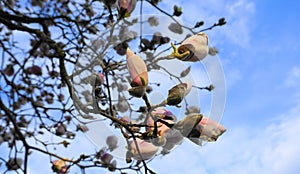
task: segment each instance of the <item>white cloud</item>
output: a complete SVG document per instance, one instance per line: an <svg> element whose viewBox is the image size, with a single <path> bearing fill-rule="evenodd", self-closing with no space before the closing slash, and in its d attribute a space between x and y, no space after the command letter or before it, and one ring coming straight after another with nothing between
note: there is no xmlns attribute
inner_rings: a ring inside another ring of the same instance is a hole
<svg viewBox="0 0 300 174"><path fill-rule="evenodd" d="M176 174L185 171L192 174L195 173L225 173L243 173L247 174L258 173L270 173L274 174L287 173L298 173L300 167L298 163L300 160L300 150L299 146L300 140L299 136L300 132L299 123L300 125L300 100L298 104L287 112L274 118L277 118L264 127L259 127L248 125L247 126L233 127L227 126L228 130L216 143L207 144L205 147L198 147L188 141L173 151L172 153L158 161L153 162L152 166L158 169L157 173L163 173L167 172Z"/></svg>
<svg viewBox="0 0 300 174"><path fill-rule="evenodd" d="M208 31L210 37L217 37L211 40L213 44L225 43L228 45L229 43L237 45L242 47L246 47L250 45L252 28L254 24L252 19L254 15L256 10L255 3L251 1L245 0L232 0L228 1L222 0L213 0L211 1L200 2L198 1L189 1L189 3L181 3L183 9L183 13L184 21L193 25L197 21L205 20L206 24L205 27L209 27L211 25L215 22L217 22L220 17L225 17L227 24L220 29L216 29L212 31ZM173 2L177 4L179 3ZM215 35L214 33L218 33Z"/></svg>
<svg viewBox="0 0 300 174"><path fill-rule="evenodd" d="M224 28L226 36L234 42L234 43L243 47L247 47L250 45L251 35L251 26L253 26L253 24L251 20L255 12L255 3L244 0L240 0L238 1L226 4L225 9L226 13L225 14L226 19L227 17L228 24L226 24L229 26Z"/></svg>
<svg viewBox="0 0 300 174"><path fill-rule="evenodd" d="M285 81L285 86L290 87L295 87L299 84L300 78L300 67L296 66L295 66L288 72L287 77Z"/></svg>

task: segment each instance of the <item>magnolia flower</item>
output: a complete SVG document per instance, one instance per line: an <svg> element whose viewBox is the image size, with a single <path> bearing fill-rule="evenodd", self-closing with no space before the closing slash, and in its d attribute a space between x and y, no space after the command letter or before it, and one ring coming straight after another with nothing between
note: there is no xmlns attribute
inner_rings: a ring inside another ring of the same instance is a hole
<svg viewBox="0 0 300 174"><path fill-rule="evenodd" d="M136 0L118 0L118 6L119 16L120 18L125 17L130 17L131 12L132 13L135 8L136 4Z"/></svg>
<svg viewBox="0 0 300 174"><path fill-rule="evenodd" d="M168 91L169 93L168 92L167 104L170 105L178 105L183 99L190 91L192 87L192 84L188 82L186 83L182 83L177 85L173 87Z"/></svg>
<svg viewBox="0 0 300 174"><path fill-rule="evenodd" d="M216 141L218 138L218 137L222 135L226 130L223 126L216 122L206 117L203 117L202 119L194 128L189 134L187 137L193 142L198 145L201 145L203 140L210 142Z"/></svg>
<svg viewBox="0 0 300 174"><path fill-rule="evenodd" d="M155 120L156 119L161 119L166 122L170 124L174 124L176 120L176 117L169 111L164 108L157 108L151 113ZM170 127L160 122L156 122L157 126L158 135L160 136L164 136L164 134L170 130ZM147 121L147 125L152 127L147 129L149 130L153 130L154 128L154 121L150 116Z"/></svg>
<svg viewBox="0 0 300 174"><path fill-rule="evenodd" d="M130 147L129 149L132 155L132 159L133 158L137 160L145 160L149 159L153 156L154 156L157 151L158 151L158 147L153 145L154 144L145 141L138 138L136 138L137 147L134 141L131 141L130 143ZM138 145L138 150L137 148ZM140 155L139 153L140 151Z"/></svg>
<svg viewBox="0 0 300 174"><path fill-rule="evenodd" d="M173 43L171 43L171 44L174 50L174 52L169 56L173 58L174 57L178 59L183 61L187 61L194 62L203 60L207 55L209 52L208 41L208 37L205 33L201 32L199 33L191 36L184 40L178 48L177 49Z"/></svg>
<svg viewBox="0 0 300 174"><path fill-rule="evenodd" d="M148 84L148 73L146 65L144 61L140 57L135 54L128 48L127 47L126 57L127 63L127 67L129 72L132 79L131 86L134 88L129 89L129 93L133 96L138 97L142 97L145 92L146 88L146 87Z"/></svg>
<svg viewBox="0 0 300 174"><path fill-rule="evenodd" d="M200 138L203 139L204 139L210 142L211 141L216 141L220 135L221 136L226 130L226 128L220 124L213 120L206 117L203 117L199 124L198 129L201 134Z"/></svg>
<svg viewBox="0 0 300 174"><path fill-rule="evenodd" d="M155 108L152 112L151 114L156 118L160 118L163 119L176 121L176 118L173 113L166 109L162 107L157 107L159 108Z"/></svg>
<svg viewBox="0 0 300 174"><path fill-rule="evenodd" d="M151 143L155 145L156 146L162 146L164 152L165 151L169 151L176 145L181 143L183 139L183 137L180 133L180 132L174 129L172 129L168 126L167 125L160 122L157 122L157 131L158 137L151 140ZM156 119L160 119L171 125L173 125L176 121L176 117L169 111L164 108L157 108L151 113L155 120ZM154 120L150 117L147 121L147 125L151 126L149 130L153 130L154 128Z"/></svg>

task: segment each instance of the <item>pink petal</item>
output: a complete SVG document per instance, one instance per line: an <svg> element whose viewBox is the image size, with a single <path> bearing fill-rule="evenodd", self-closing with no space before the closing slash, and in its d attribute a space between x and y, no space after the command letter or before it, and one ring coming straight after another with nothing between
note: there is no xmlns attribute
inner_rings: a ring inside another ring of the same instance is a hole
<svg viewBox="0 0 300 174"><path fill-rule="evenodd" d="M154 156L157 151L158 151L158 147L155 146L151 143L149 143L143 140L137 138L136 141L137 142L140 153L140 155L139 156L139 154L134 141L133 140L130 144L131 152L133 156L133 158L137 160L141 160L141 158L140 156L141 155L143 160L145 160L149 159L153 156Z"/></svg>
<svg viewBox="0 0 300 174"><path fill-rule="evenodd" d="M164 124L159 122L157 122L157 127L158 125L157 131L158 129L158 135L162 136L170 130L170 128ZM154 126L154 122L152 118L150 117L147 121L147 125L150 126ZM175 122L171 120L163 120L165 121L169 123L169 124L173 124ZM154 129L154 127L150 128L147 129L149 130Z"/></svg>
<svg viewBox="0 0 300 174"><path fill-rule="evenodd" d="M164 108L160 107L152 111L153 116L158 118L162 117L167 116L172 116L172 113ZM170 129L169 127L162 123L158 122L157 123L158 129L158 133L160 136L164 136L164 134L168 132ZM154 126L154 121L150 116L149 119L147 121L147 125L152 126ZM169 120L161 119L169 123L169 124L173 124L176 122L174 122L176 118L175 117L174 115L174 120ZM155 129L153 128L148 128L148 130Z"/></svg>
<svg viewBox="0 0 300 174"><path fill-rule="evenodd" d="M210 126L214 127L218 129L222 132L225 132L226 130L226 128L220 124L213 120L206 117L203 117L199 124L203 126Z"/></svg>
<svg viewBox="0 0 300 174"><path fill-rule="evenodd" d="M199 130L201 133L200 139L201 138L210 141L216 141L218 137L222 135L226 130L226 128L220 124L211 119L207 118L208 117L203 117L199 124Z"/></svg>
<svg viewBox="0 0 300 174"><path fill-rule="evenodd" d="M120 7L127 10L125 11L130 14L135 8L136 4L136 0L120 0L118 1L119 7Z"/></svg>
<svg viewBox="0 0 300 174"><path fill-rule="evenodd" d="M144 86L142 82L141 78L143 78L145 82L145 87L148 83L148 73L146 65L143 59L142 59L131 51L128 47L127 50L126 55L127 63L127 67L131 76L132 80L133 83L139 86Z"/></svg>

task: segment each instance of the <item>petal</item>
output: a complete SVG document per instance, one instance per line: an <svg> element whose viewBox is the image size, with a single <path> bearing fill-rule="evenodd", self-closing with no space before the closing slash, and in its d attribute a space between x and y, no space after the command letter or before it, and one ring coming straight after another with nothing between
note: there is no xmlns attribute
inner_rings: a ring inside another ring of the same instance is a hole
<svg viewBox="0 0 300 174"><path fill-rule="evenodd" d="M134 141L131 142L130 145L132 156L133 158L137 160L141 160L141 156L143 160L145 160L149 159L153 156L154 156L157 151L158 151L158 147L155 146L151 143L149 143L145 141L138 138L136 138L136 140L140 153L141 154L139 154Z"/></svg>
<svg viewBox="0 0 300 174"><path fill-rule="evenodd" d="M155 117L154 118L158 119L161 118L159 119L169 120L176 121L176 118L173 113L168 110L164 109L166 108L160 107L159 108L155 108L152 112L151 114Z"/></svg>
<svg viewBox="0 0 300 174"><path fill-rule="evenodd" d="M166 125L160 122L157 122L157 127L158 135L161 136L165 135L170 129L171 128ZM146 130L150 131L148 130L153 130L154 128L154 121L150 116L147 121L147 125L149 126L153 126L151 127L150 127ZM175 122L172 120L167 120L161 119L170 124L174 124Z"/></svg>
<svg viewBox="0 0 300 174"><path fill-rule="evenodd" d="M152 114L155 120L160 119L161 119L166 122L170 124L174 124L176 120L176 117L169 111L164 108L160 107L155 109L154 109L151 114ZM171 128L161 122L157 122L157 131L159 136L164 136L170 129ZM154 120L153 121L152 117L149 117L147 121L147 125L150 126L154 126ZM146 130L153 130L154 128L155 127L151 127ZM173 118L171 119L162 119L167 116L169 117L167 118Z"/></svg>
<svg viewBox="0 0 300 174"><path fill-rule="evenodd" d="M128 47L127 49L126 55L127 63L127 67L131 76L132 80L133 83L139 86L147 86L148 82L148 73L146 65L143 59L142 59L131 51Z"/></svg>
<svg viewBox="0 0 300 174"><path fill-rule="evenodd" d="M182 143L184 137L182 135L178 130L172 129L170 130L164 135L166 139L166 143L163 147L163 151L169 152L168 151L172 150L173 147L175 147L175 145L178 145Z"/></svg>
<svg viewBox="0 0 300 174"><path fill-rule="evenodd" d="M189 50L194 54L184 59L182 60L184 61L192 61L190 62L200 61L204 59L207 55L209 51L208 43L208 39L207 35L203 33L199 33L190 37L183 41L179 48L185 46L184 48Z"/></svg>
<svg viewBox="0 0 300 174"><path fill-rule="evenodd" d="M130 17L130 15L135 8L136 4L136 0L120 0L118 1L118 5L119 11L120 11L124 10L125 12L124 18L125 17Z"/></svg>
<svg viewBox="0 0 300 174"><path fill-rule="evenodd" d="M220 124L213 120L206 117L203 117L199 124L199 130L201 133L201 134L200 138L209 141L216 141L220 135L221 136L226 130L226 128Z"/></svg>

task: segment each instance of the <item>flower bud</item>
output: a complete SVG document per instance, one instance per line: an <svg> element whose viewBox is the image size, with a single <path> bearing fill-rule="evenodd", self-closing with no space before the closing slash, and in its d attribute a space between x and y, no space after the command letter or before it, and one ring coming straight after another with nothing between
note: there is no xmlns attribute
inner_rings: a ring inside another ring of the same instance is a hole
<svg viewBox="0 0 300 174"><path fill-rule="evenodd" d="M66 132L66 126L63 124L59 124L56 129L56 135L60 136L65 134Z"/></svg>
<svg viewBox="0 0 300 174"><path fill-rule="evenodd" d="M109 171L115 171L116 170L116 166L117 164L116 160L113 160L108 167Z"/></svg>
<svg viewBox="0 0 300 174"><path fill-rule="evenodd" d="M192 131L198 125L201 120L203 116L202 114L194 113L188 115L182 120L181 120L174 125L174 128L180 131L181 133L184 137L188 137Z"/></svg>
<svg viewBox="0 0 300 174"><path fill-rule="evenodd" d="M142 59L131 51L128 47L127 49L126 56L127 63L127 67L132 79L132 83L131 83L133 87L138 86L147 86L148 84L148 73L146 65L143 59Z"/></svg>
<svg viewBox="0 0 300 174"><path fill-rule="evenodd" d="M110 150L111 151L112 151L118 147L117 145L118 143L118 138L116 136L112 135L113 136L108 136L106 139L106 143L108 146Z"/></svg>
<svg viewBox="0 0 300 174"><path fill-rule="evenodd" d="M173 14L175 16L180 16L182 13L182 8L175 5L174 4L173 11L174 9Z"/></svg>
<svg viewBox="0 0 300 174"><path fill-rule="evenodd" d="M190 92L192 85L192 84L188 82L189 83L182 83L175 86L170 89L168 94L167 103L169 105L176 105L180 104L184 97Z"/></svg>
<svg viewBox="0 0 300 174"><path fill-rule="evenodd" d="M215 47L209 47L209 50L208 54L212 56L216 56L214 55L218 54L218 49Z"/></svg>
<svg viewBox="0 0 300 174"><path fill-rule="evenodd" d="M184 40L181 45L177 48L173 45L172 46L174 50L174 51L170 56L170 57L174 57L178 59L183 61L187 61L194 62L203 60L207 55L209 53L208 40L208 36L204 33L200 32L200 33L191 36Z"/></svg>
<svg viewBox="0 0 300 174"><path fill-rule="evenodd" d="M121 18L126 17L130 17L130 15L135 8L136 4L136 0L118 0L118 5L119 17Z"/></svg>
<svg viewBox="0 0 300 174"><path fill-rule="evenodd" d="M107 153L106 153L102 155L100 159L101 159L101 161L105 164L110 164L110 163L113 158L113 156L111 154Z"/></svg>
<svg viewBox="0 0 300 174"><path fill-rule="evenodd" d="M7 65L5 69L4 68L3 73L7 75L8 76L12 76L13 75L15 71L14 72L14 68L12 64L8 64L10 65Z"/></svg>

